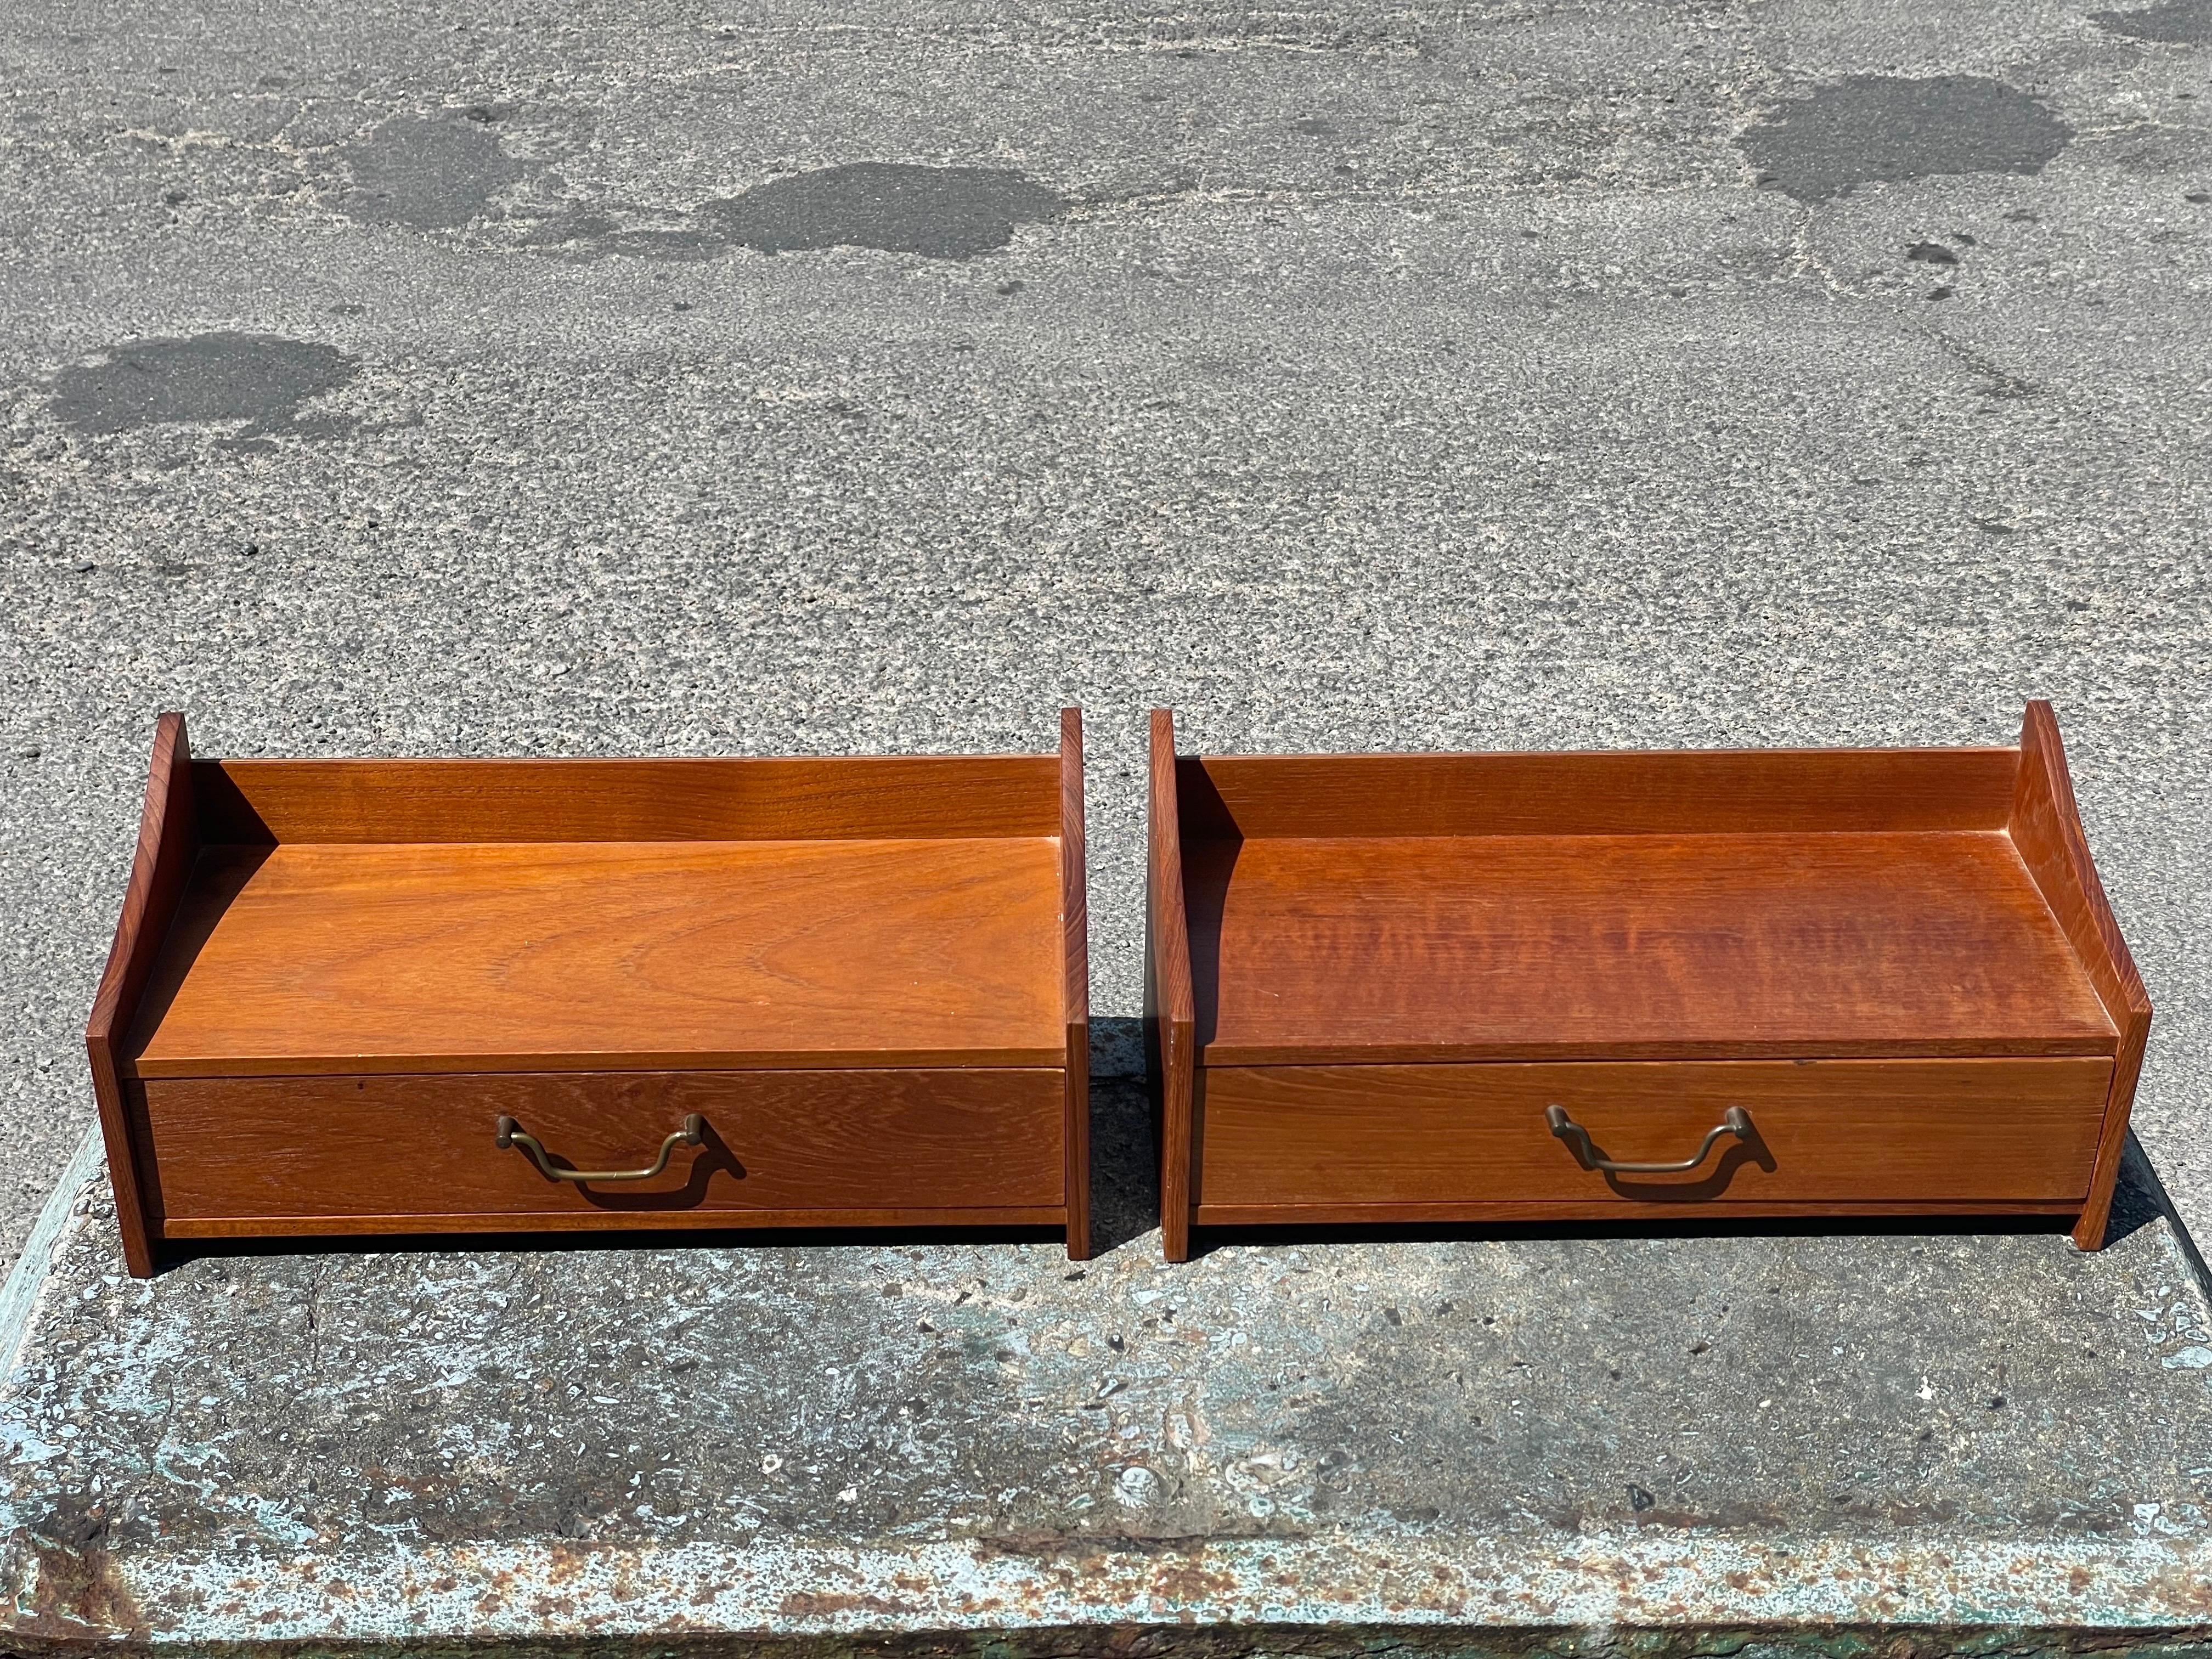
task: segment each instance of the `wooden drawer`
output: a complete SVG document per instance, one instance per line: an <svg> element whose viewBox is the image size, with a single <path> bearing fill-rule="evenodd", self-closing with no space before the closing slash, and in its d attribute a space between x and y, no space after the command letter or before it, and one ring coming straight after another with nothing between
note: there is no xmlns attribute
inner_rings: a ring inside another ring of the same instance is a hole
<svg viewBox="0 0 2212 1659"><path fill-rule="evenodd" d="M1252 1223L1286 1206L1352 1216L1374 1210L1535 1203L1628 1209L1671 1205L2080 1204L2090 1181L2112 1062L2097 1058L2018 1060L1664 1062L1209 1067L1200 1074L1196 1199L1200 1223ZM1693 1171L1616 1176L1585 1165L1576 1135L1555 1133L1546 1115L1555 1104L1589 1134L1591 1154L1616 1162L1668 1163L1688 1158L1732 1106L1747 1115L1750 1137L1723 1133Z"/></svg>
<svg viewBox="0 0 2212 1659"><path fill-rule="evenodd" d="M1064 1077L1056 1069L988 1071L666 1073L146 1079L141 1109L167 1237L193 1237L255 1233L953 1222L1059 1223L1064 1200ZM582 1184L546 1177L520 1146L497 1146L497 1119L507 1115L541 1142L554 1166L591 1171L647 1167L665 1138L695 1112L705 1121L702 1144L676 1148L662 1174L649 1181Z"/></svg>

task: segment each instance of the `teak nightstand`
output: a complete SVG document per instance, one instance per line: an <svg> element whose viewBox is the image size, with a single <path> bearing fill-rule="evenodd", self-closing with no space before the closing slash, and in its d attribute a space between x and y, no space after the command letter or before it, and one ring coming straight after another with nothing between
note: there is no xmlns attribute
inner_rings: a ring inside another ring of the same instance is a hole
<svg viewBox="0 0 2212 1659"><path fill-rule="evenodd" d="M2152 1011L2089 858L2051 708L2033 702L2017 749L1178 757L1169 712L1152 715L1146 1030L1161 1131L1164 1251L1186 1260L1194 1224L2001 1213L2070 1216L2081 1249L2100 1246Z"/></svg>
<svg viewBox="0 0 2212 1659"><path fill-rule="evenodd" d="M1058 756L752 759L193 761L180 715L161 717L134 870L87 1036L125 1250L133 1273L153 1272L163 1242L249 1237L890 1225L1064 1225L1071 1258L1088 1256L1087 984L1080 720L1065 712Z"/></svg>

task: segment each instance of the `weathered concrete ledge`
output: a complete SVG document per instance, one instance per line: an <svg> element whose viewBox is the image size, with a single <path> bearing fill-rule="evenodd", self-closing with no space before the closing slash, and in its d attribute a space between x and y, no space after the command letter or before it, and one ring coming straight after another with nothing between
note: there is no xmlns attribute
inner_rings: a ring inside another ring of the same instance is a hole
<svg viewBox="0 0 2212 1659"><path fill-rule="evenodd" d="M122 1276L103 1184L69 1195L0 1409L0 1650L507 1651L1110 1652L1710 1652L2193 1651L2212 1646L2212 1321L2182 1246L2136 1164L2111 1247L2083 1257L2055 1232L1620 1237L1338 1237L1231 1243L1180 1269L1160 1262L1145 1215L1139 1101L1117 1084L1101 1090L1102 1210L1116 1249L1076 1267L1049 1242L933 1241L200 1258L145 1284Z"/></svg>

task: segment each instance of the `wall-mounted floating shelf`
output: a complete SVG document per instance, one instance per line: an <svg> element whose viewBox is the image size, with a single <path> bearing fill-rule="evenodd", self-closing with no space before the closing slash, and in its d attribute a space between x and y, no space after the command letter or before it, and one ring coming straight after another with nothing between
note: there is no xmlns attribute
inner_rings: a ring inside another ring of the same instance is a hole
<svg viewBox="0 0 2212 1659"><path fill-rule="evenodd" d="M2151 1009L2088 857L2051 708L2033 702L2017 749L1178 757L1169 712L1153 714L1147 970L1149 1047L1162 1126L1164 1249L1184 1259L1194 1224L2042 1212L2074 1218L2078 1244L2101 1243Z"/></svg>
<svg viewBox="0 0 2212 1659"><path fill-rule="evenodd" d="M164 1243L248 1237L732 1227L1012 1224L1065 1226L1072 1257L1087 1255L1087 1021L1080 720L1066 710L1058 756L752 759L193 761L179 715L161 717L136 866L88 1037L130 1266L149 1273Z"/></svg>

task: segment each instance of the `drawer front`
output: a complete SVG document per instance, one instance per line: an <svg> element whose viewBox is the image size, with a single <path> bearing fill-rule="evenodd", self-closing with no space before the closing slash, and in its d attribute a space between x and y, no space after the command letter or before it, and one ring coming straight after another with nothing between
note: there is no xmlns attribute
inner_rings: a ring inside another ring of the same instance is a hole
<svg viewBox="0 0 2212 1659"><path fill-rule="evenodd" d="M1199 1205L1213 1206L1447 1205L1485 1202L1586 1204L2043 1203L2081 1200L2087 1192L2112 1066L2109 1059L1658 1062L1226 1067L1201 1073ZM1619 1162L1667 1164L1688 1158L1734 1106L1748 1116L1750 1138L1723 1133L1694 1170L1666 1174L1609 1174L1577 1161L1576 1136L1556 1134L1546 1115L1555 1104L1587 1133L1591 1156Z"/></svg>
<svg viewBox="0 0 2212 1659"><path fill-rule="evenodd" d="M976 1068L867 1072L631 1073L147 1079L143 1085L143 1133L168 1237L234 1231L208 1224L252 1218L387 1220L384 1231L466 1224L466 1218L511 1218L521 1227L568 1216L580 1224L728 1225L789 1212L799 1225L817 1212L829 1223L955 1218L934 1212L1057 1207L1063 1203L1064 1073L1057 1070ZM649 1181L584 1185L546 1177L522 1146L496 1145L496 1119L508 1115L540 1143L556 1168L621 1171L650 1166L665 1139L696 1112L705 1121L702 1144L676 1147L663 1173Z"/></svg>

